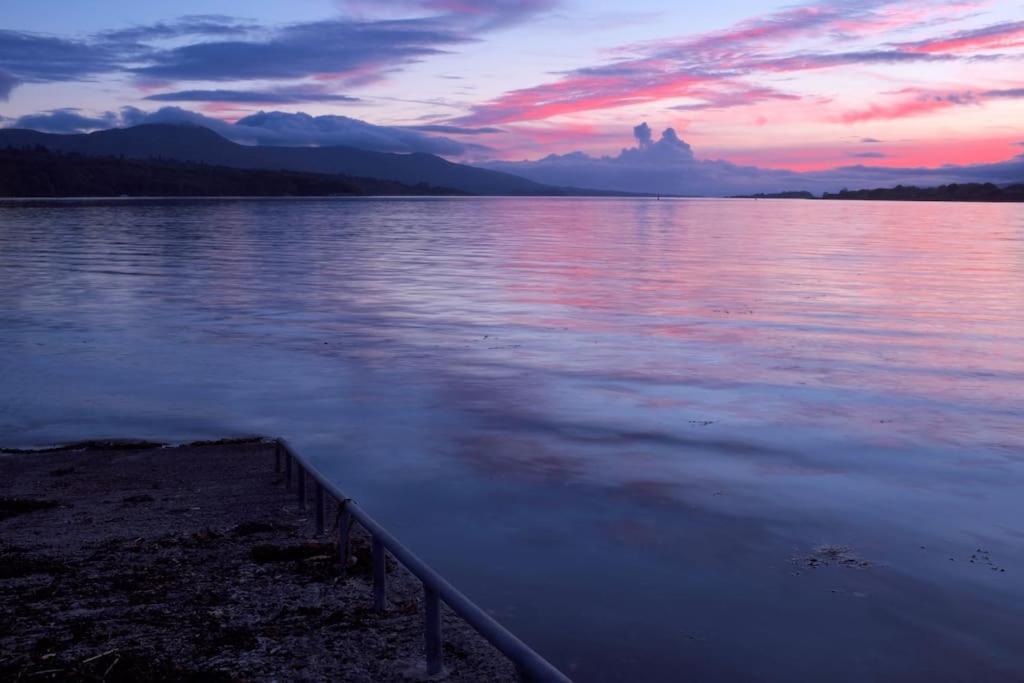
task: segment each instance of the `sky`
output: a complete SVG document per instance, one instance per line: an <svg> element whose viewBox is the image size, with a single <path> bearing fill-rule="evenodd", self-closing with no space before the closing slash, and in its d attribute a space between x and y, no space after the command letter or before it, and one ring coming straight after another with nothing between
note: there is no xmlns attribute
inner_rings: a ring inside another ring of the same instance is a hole
<svg viewBox="0 0 1024 683"><path fill-rule="evenodd" d="M574 164L619 161L723 162L733 167L816 173L839 167L939 169L946 165L982 165L1011 161L1024 151L1024 4L1019 0L842 0L793 3L747 0L726 3L592 0L292 0L127 1L123 0L4 0L0 43L0 124L67 133L151 121L190 120L208 125L241 142L284 144L355 144L385 151L428 151L459 160L532 173L569 160L544 158L577 153Z"/></svg>

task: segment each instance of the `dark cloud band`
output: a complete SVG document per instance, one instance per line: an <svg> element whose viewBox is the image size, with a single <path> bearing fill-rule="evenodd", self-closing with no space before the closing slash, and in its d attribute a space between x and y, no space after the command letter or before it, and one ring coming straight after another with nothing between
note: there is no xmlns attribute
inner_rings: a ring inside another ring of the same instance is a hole
<svg viewBox="0 0 1024 683"><path fill-rule="evenodd" d="M249 104L297 104L321 102L344 103L360 102L360 98L339 94L334 94L315 89L308 89L299 87L257 91L219 89L211 90L187 90L155 94L145 97L147 101L168 102L211 102Z"/></svg>

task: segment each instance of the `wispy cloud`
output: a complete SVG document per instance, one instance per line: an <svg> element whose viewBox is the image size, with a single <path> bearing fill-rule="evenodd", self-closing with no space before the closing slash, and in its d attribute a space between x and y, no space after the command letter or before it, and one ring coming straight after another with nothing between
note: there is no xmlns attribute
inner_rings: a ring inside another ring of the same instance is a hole
<svg viewBox="0 0 1024 683"><path fill-rule="evenodd" d="M546 13L559 5L561 0L391 0L385 3L378 0L339 0L338 4L350 14L365 20L378 20L385 18L405 17L411 14L442 15L458 21L475 30L482 31L495 30L518 24Z"/></svg>
<svg viewBox="0 0 1024 683"><path fill-rule="evenodd" d="M307 86L291 86L259 91L221 89L209 90L187 90L154 94L143 98L150 101L167 102L207 102L249 104L296 104L322 102L341 103L350 103L361 102L359 98L352 96L327 92L323 87Z"/></svg>
<svg viewBox="0 0 1024 683"><path fill-rule="evenodd" d="M157 23L101 32L96 37L103 41L134 44L192 36L239 36L260 28L257 24L222 15L186 15L174 21Z"/></svg>
<svg viewBox="0 0 1024 683"><path fill-rule="evenodd" d="M102 32L83 38L61 38L20 31L0 30L0 69L21 81L36 82L74 81L106 74L129 74L146 83L252 80L289 81L313 78L350 86L376 81L395 70L479 39L482 34L519 23L544 13L554 5L554 0L499 0L492 2L469 0L420 0L400 3L399 7L416 10L416 16L401 18L361 18L350 15L277 27L259 25L217 15L188 15L177 20ZM224 92L227 102L237 102L237 91L214 89L206 93Z"/></svg>
<svg viewBox="0 0 1024 683"><path fill-rule="evenodd" d="M984 91L981 95L986 98L999 99L1020 99L1024 98L1024 88L1012 88L1010 89L999 89Z"/></svg>
<svg viewBox="0 0 1024 683"><path fill-rule="evenodd" d="M1001 49L1024 46L1024 21L1016 21L996 24L981 28L956 32L950 35L913 42L899 43L898 47L902 50L929 53L969 52L984 49Z"/></svg>
<svg viewBox="0 0 1024 683"><path fill-rule="evenodd" d="M439 54L446 48L469 41L469 37L439 18L377 22L356 22L340 19L292 25L276 31L262 39L206 41L150 52L143 66L132 68L132 72L144 78L174 81L206 81L292 79L314 76L351 84L378 79L383 69L403 66L428 56Z"/></svg>
<svg viewBox="0 0 1024 683"><path fill-rule="evenodd" d="M967 104L978 104L978 99L968 93L952 93L946 94L924 93L917 93L908 98L886 103L877 103L861 109L844 113L838 118L845 123L859 123L876 120L888 120L904 118L933 112Z"/></svg>
<svg viewBox="0 0 1024 683"><path fill-rule="evenodd" d="M510 92L474 107L470 113L452 121L462 125L489 125L520 121L541 120L561 115L633 105L673 98L694 97L705 102L678 106L681 111L759 103L767 99L783 99L785 94L777 91L770 96L761 82L743 82L767 74L783 74L845 66L950 61L960 56L937 50L907 49L894 46L855 50L791 52L796 40L829 37L845 45L854 38L864 38L910 28L932 27L979 4L955 0L924 5L898 0L826 0L794 7L739 23L725 30L687 37L621 46L614 53L620 58L612 62L573 70L555 81Z"/></svg>
<svg viewBox="0 0 1024 683"><path fill-rule="evenodd" d="M876 103L862 109L846 112L839 117L843 123L858 123L876 120L891 120L918 116L961 106L980 105L989 100L999 100L1024 99L1024 88L986 90L976 91L966 90L955 92L931 92L912 88L899 91L897 100L881 103Z"/></svg>
<svg viewBox="0 0 1024 683"><path fill-rule="evenodd" d="M500 133L504 132L501 128L489 127L474 128L458 126L438 124L425 124L424 125L404 126L408 129L423 132L464 135L475 135Z"/></svg>
<svg viewBox="0 0 1024 683"><path fill-rule="evenodd" d="M0 68L19 80L29 82L71 81L86 79L100 74L118 71L129 55L124 48L112 44L54 37L32 33L0 29Z"/></svg>
<svg viewBox="0 0 1024 683"><path fill-rule="evenodd" d="M681 111L694 111L718 109L747 106L770 100L783 100L794 101L803 99L799 96L763 86L753 86L739 85L733 88L727 85L724 89L702 91L696 88L690 92L688 96L704 100L697 103L672 106L671 109Z"/></svg>

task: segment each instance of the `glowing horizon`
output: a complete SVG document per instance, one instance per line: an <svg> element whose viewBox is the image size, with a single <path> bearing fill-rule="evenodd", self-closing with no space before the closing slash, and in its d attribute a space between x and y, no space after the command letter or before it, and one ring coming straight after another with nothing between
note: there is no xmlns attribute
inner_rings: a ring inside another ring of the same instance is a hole
<svg viewBox="0 0 1024 683"><path fill-rule="evenodd" d="M83 130L126 124L121 108L151 111L173 106L232 123L261 111L347 116L403 131L405 144L432 137L451 141L424 149L465 161L534 159L577 151L612 156L631 144L630 129L644 120L657 130L673 127L700 158L793 171L810 171L857 164L882 168L935 167L1005 161L1024 153L1024 77L1014 77L1024 57L1024 25L1015 2L974 0L915 2L884 0L825 1L791 4L750 0L688 16L683 7L659 0L635 3L627 13L610 2L587 3L552 0L402 0L391 3L317 0L287 14L270 2L184 0L171 6L135 7L117 0L102 0L87 14L67 0L47 0L11 11L0 37L0 125L32 123Z"/></svg>

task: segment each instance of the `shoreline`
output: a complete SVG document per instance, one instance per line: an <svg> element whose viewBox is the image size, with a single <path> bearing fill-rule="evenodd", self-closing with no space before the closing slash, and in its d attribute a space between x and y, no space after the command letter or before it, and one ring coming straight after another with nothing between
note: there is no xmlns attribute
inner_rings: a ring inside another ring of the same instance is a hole
<svg viewBox="0 0 1024 683"><path fill-rule="evenodd" d="M373 611L370 548L365 532L354 531L347 575L338 567L336 533L315 536L310 511L300 512L273 467L274 443L258 439L236 439L169 446L147 442L90 442L30 451L9 448L0 453L0 678L48 680L265 680L272 679L423 680L423 607L419 582L393 561L388 561L389 609L382 615ZM475 631L444 608L445 680L516 680L513 666ZM337 517L330 511L328 528Z"/></svg>

